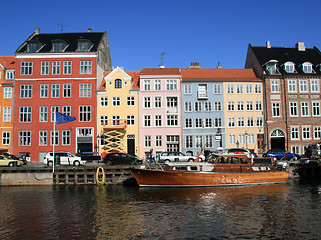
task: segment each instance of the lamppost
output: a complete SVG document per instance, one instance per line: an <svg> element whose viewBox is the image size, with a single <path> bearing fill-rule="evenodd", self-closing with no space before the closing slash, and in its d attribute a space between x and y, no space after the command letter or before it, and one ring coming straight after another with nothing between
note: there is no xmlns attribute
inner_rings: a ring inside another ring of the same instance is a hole
<svg viewBox="0 0 321 240"><path fill-rule="evenodd" d="M248 140L247 142L248 132L246 130L244 134L245 136L246 148L248 148Z"/></svg>
<svg viewBox="0 0 321 240"><path fill-rule="evenodd" d="M222 133L220 127L219 129L218 127L217 132L215 135L215 139L219 144L218 145L218 149L220 149L221 151L222 147Z"/></svg>

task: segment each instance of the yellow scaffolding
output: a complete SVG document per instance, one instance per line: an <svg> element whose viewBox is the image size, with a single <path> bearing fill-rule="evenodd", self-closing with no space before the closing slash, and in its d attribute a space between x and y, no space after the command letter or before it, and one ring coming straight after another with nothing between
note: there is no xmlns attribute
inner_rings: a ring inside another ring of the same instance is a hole
<svg viewBox="0 0 321 240"><path fill-rule="evenodd" d="M102 134L104 137L105 144L103 148L105 152L123 152L123 139L126 133L127 124L127 120L121 119L117 119L115 120L108 120L104 121L103 132Z"/></svg>

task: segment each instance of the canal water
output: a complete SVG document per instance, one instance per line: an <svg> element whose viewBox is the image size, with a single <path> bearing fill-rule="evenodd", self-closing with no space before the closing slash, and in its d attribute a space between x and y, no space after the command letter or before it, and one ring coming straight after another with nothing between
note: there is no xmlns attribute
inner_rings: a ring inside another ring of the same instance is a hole
<svg viewBox="0 0 321 240"><path fill-rule="evenodd" d="M321 239L321 182L302 182L293 178L288 184L266 185L243 187L189 188L174 189L158 188L140 188L132 186L59 186L25 187L0 187L0 239L7 239Z"/></svg>

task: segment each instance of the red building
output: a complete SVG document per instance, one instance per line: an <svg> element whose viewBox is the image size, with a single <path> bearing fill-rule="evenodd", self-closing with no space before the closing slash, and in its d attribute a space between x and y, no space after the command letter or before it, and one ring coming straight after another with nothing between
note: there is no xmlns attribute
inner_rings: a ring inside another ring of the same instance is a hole
<svg viewBox="0 0 321 240"><path fill-rule="evenodd" d="M112 69L107 36L107 32L91 32L91 29L82 33L65 33L43 34L38 29L16 50L16 79L15 92L13 154L27 157L32 161L43 161L44 155L55 147L55 151L86 152L94 151L96 131L96 91L102 80L104 71ZM76 121L55 125L55 111L76 117Z"/></svg>

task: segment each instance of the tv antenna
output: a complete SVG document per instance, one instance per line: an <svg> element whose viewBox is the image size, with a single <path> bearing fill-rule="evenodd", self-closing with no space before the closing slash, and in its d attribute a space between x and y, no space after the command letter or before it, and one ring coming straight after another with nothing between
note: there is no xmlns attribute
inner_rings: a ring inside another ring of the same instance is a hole
<svg viewBox="0 0 321 240"><path fill-rule="evenodd" d="M167 55L167 53L163 52L159 55L161 55L160 60L161 58L161 62L160 65L163 66L164 66L165 59L164 61L165 55Z"/></svg>
<svg viewBox="0 0 321 240"><path fill-rule="evenodd" d="M61 33L63 33L64 27L67 27L69 25L60 24L56 24L61 27L61 31L60 29Z"/></svg>

